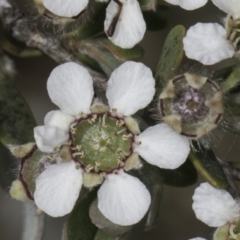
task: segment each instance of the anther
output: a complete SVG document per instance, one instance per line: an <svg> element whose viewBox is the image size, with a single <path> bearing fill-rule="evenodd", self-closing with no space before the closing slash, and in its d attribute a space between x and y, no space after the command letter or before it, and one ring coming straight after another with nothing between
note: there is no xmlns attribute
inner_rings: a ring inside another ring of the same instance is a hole
<svg viewBox="0 0 240 240"><path fill-rule="evenodd" d="M125 131L125 129L122 129L120 130L116 133L118 135Z"/></svg>
<svg viewBox="0 0 240 240"><path fill-rule="evenodd" d="M127 140L132 137L132 134L130 132L128 135L124 135L123 134L122 139L126 141Z"/></svg>
<svg viewBox="0 0 240 240"><path fill-rule="evenodd" d="M80 156L82 159L84 156L84 152L82 151L80 152L76 152L72 154L74 156L72 157Z"/></svg>
<svg viewBox="0 0 240 240"><path fill-rule="evenodd" d="M124 125L125 122L122 120L117 120L116 122L116 126L118 127L122 127L120 126Z"/></svg>
<svg viewBox="0 0 240 240"><path fill-rule="evenodd" d="M89 172L93 169L95 168L90 164L88 165L87 165L85 169L87 173L88 172Z"/></svg>
<svg viewBox="0 0 240 240"><path fill-rule="evenodd" d="M105 113L102 117L102 125L103 127L107 127L105 123L105 120L107 115Z"/></svg>
<svg viewBox="0 0 240 240"><path fill-rule="evenodd" d="M76 129L73 125L72 127L71 125L70 130L72 134L76 134Z"/></svg>

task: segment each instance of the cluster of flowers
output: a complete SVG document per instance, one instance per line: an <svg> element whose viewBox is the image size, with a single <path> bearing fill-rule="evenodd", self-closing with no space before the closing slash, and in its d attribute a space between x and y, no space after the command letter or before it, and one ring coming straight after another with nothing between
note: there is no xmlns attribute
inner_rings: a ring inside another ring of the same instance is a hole
<svg viewBox="0 0 240 240"><path fill-rule="evenodd" d="M222 100L221 91L212 81L205 77L194 76L187 73L175 79L171 80L160 96L160 112L164 116L163 120L169 124L160 123L140 132L137 121L130 116L146 107L153 99L155 92L155 82L150 69L140 63L132 62L126 62L114 70L107 84L106 96L109 106L94 98L93 81L87 70L75 63L70 62L58 66L52 72L47 83L47 89L51 99L60 109L48 113L45 117L43 126L39 126L34 129L34 135L38 149L44 153L51 154L60 150L63 146L69 148L71 160L53 162L44 166L36 178L36 188L34 192L34 201L41 210L54 217L66 215L72 211L77 200L82 186L92 187L102 184L98 191L98 208L106 218L116 224L124 226L135 224L141 220L149 209L151 198L149 191L139 179L125 172L142 167L139 156L149 163L161 168L174 169L180 166L186 159L190 150L189 138L197 138L203 135L206 128L200 132L188 134L188 126L182 125L182 114L189 114L189 109L176 106L176 95L180 96L182 102L193 100L193 104L199 104L199 108L195 108L201 116L211 113L211 120L214 124L222 115L222 103L216 106L216 98ZM188 57L199 61L206 65L215 63L238 54L238 30L236 26L239 24L240 0L211 0L215 5L229 15L225 20L225 28L218 24L210 24L199 23L189 29L183 42L185 51ZM236 235L233 230L239 222L240 215L238 204L227 191L215 189L206 182L196 189L193 198L193 208L198 219L213 227L221 227L220 231L225 231L228 237L236 239ZM115 44L123 48L131 48L142 39L147 27L137 0L111 0L107 8L104 26L109 39ZM82 12L88 5L88 0L68 0L64 2L57 0L43 0L44 7L58 16L73 17ZM208 0L165 0L167 2L191 11L206 4ZM208 84L213 89L207 101L200 97L205 94L199 90ZM175 112L166 116L165 105L171 103ZM176 86L180 81L188 86L190 93ZM170 125L173 120L179 124L176 129ZM217 126L211 124L211 130ZM192 117L185 120L193 121Z"/></svg>

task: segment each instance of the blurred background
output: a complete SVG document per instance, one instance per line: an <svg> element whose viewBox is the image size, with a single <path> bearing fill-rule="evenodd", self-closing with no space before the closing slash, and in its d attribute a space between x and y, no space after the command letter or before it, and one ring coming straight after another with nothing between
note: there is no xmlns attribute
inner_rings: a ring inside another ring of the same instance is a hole
<svg viewBox="0 0 240 240"><path fill-rule="evenodd" d="M136 228L131 238L133 240L187 240L194 237L200 236L211 240L214 228L210 228L196 219L192 207L192 197L194 190L203 180L199 176L199 181L194 185L190 187L178 188L164 186L159 222L158 226L149 232L142 232L141 226ZM17 87L21 92L28 103L34 115L38 125L42 125L44 117L47 112L57 108L51 103L46 90L46 81L51 71L56 65L54 61L47 57L37 57L39 58L24 59L14 58L18 74L15 82ZM172 27L178 24L183 24L187 29L192 25L198 22L216 22L220 23L225 14L219 10L210 2L204 7L194 11L186 11L178 7L173 7L169 8L169 20L167 26L164 30L157 32L147 32L144 39L141 43L145 50L145 55L142 62L155 71L165 38ZM21 240L22 223L24 216L23 203L11 199L8 194L0 189L0 240ZM216 153L224 160L236 160L240 152L238 138L231 135L225 134L222 139L213 143ZM57 240L61 239L61 232L64 222L64 218L54 218L46 217L46 228L44 234L44 240ZM219 65L212 68L220 68Z"/></svg>

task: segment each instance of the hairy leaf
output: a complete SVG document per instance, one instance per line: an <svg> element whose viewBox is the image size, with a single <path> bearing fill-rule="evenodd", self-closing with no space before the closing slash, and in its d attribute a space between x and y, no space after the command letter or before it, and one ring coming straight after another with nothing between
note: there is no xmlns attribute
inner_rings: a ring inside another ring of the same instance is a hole
<svg viewBox="0 0 240 240"><path fill-rule="evenodd" d="M181 25L177 25L171 30L166 39L163 48L162 53L159 60L155 76L156 81L157 93L159 93L159 92L166 83L166 82L172 78L178 69L180 65L184 55L183 44L183 38L185 37L186 31L185 27Z"/></svg>
<svg viewBox="0 0 240 240"><path fill-rule="evenodd" d="M149 164L144 161L143 160L143 165L141 169L134 171L128 172L131 174L139 178L145 185L149 191L151 195L151 204L146 218L145 229L146 231L152 229L156 224L157 223L160 209L161 198L162 194L162 181L163 181L160 170L159 168L153 165Z"/></svg>
<svg viewBox="0 0 240 240"><path fill-rule="evenodd" d="M76 204L73 210L70 214L68 219L64 226L62 240L94 240L97 231L97 227L92 223L90 218L89 215L89 209L91 204L96 197L97 192L98 191L94 190L89 193L84 195L85 196L79 199L79 200Z"/></svg>
<svg viewBox="0 0 240 240"><path fill-rule="evenodd" d="M196 169L202 176L209 183L216 188L228 189L229 185L229 184L225 174L220 165L214 153L211 149L207 149L202 146L203 147L199 147L197 144L194 147L196 148L190 152L189 158L192 162Z"/></svg>
<svg viewBox="0 0 240 240"><path fill-rule="evenodd" d="M97 207L98 203L97 198L91 205L89 212L90 217L92 221L99 229L103 230L106 234L106 235L109 234L112 236L119 236L129 231L130 231L133 226L123 226L116 224L113 223L104 216ZM114 237L113 239L115 239Z"/></svg>
<svg viewBox="0 0 240 240"><path fill-rule="evenodd" d="M179 187L185 187L194 184L197 180L197 172L192 163L189 159L187 159L184 164L183 164L178 168L173 170L165 169L161 169L161 172L163 176L163 180L165 184L172 186Z"/></svg>

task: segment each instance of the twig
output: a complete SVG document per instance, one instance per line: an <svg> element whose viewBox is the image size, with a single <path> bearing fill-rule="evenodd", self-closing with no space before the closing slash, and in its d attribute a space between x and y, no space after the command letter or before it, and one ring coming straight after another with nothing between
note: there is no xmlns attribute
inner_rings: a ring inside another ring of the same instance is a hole
<svg viewBox="0 0 240 240"><path fill-rule="evenodd" d="M58 38L52 35L47 35L39 31L34 25L29 22L26 18L22 17L16 20L16 13L10 9L6 9L4 12L4 16L3 19L5 23L9 25L9 22L11 22L12 32L13 37L20 41L25 42L26 45L30 47L34 47L39 49L47 55L53 59L59 64L72 61L77 63L87 68L93 79L95 87L96 87L101 91L106 91L106 77L103 75L85 66L75 57L66 49L63 46ZM14 22L12 22L8 19L13 19Z"/></svg>

